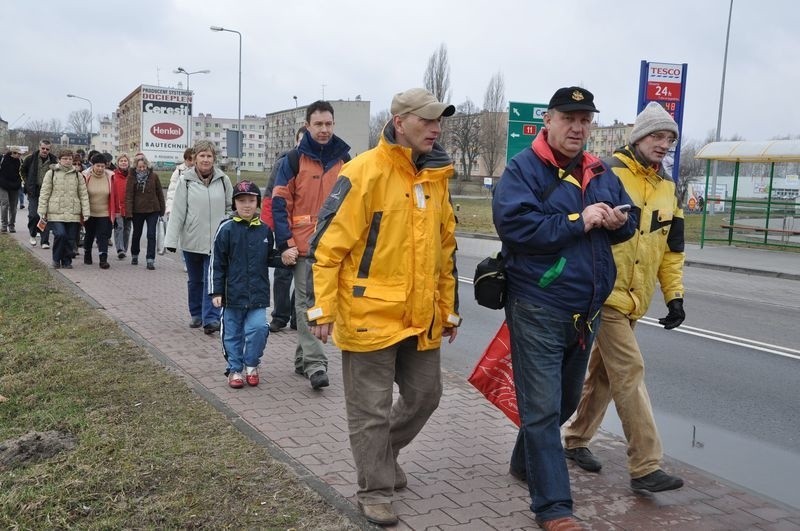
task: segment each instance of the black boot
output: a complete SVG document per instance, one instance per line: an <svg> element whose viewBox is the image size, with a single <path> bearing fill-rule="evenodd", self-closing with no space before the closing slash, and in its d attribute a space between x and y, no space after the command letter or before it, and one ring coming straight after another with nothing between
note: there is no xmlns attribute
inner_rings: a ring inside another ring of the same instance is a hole
<svg viewBox="0 0 800 531"><path fill-rule="evenodd" d="M99 256L99 267L102 269L109 269L110 266L107 260L107 254L102 252Z"/></svg>

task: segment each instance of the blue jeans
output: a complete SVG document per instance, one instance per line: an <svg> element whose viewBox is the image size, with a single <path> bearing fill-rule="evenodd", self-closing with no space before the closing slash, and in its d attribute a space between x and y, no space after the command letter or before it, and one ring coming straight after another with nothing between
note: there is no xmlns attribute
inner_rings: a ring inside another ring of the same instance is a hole
<svg viewBox="0 0 800 531"><path fill-rule="evenodd" d="M147 225L147 231L146 236L147 240L146 255L146 260L154 260L156 255L156 228L159 216L159 212L153 212L149 213L133 213L133 230L131 246L131 254L138 257L140 250L140 243L145 222Z"/></svg>
<svg viewBox="0 0 800 531"><path fill-rule="evenodd" d="M225 359L227 360L226 376L231 372L243 372L244 366L251 367L257 367L266 346L269 330L267 319L267 308L254 308L248 309L227 307L222 310L221 333Z"/></svg>
<svg viewBox="0 0 800 531"><path fill-rule="evenodd" d="M506 317L510 332L513 374L521 422L521 427L511 459L511 468L526 472L531 500L531 508L539 522L571 515L573 506L568 472L561 442L560 427L574 412L579 402L594 333L591 328L599 323L599 318L588 326L583 316L576 320L572 316L554 309L540 307L511 297L506 306Z"/></svg>
<svg viewBox="0 0 800 531"><path fill-rule="evenodd" d="M80 228L79 222L60 222L54 221L48 222L48 226L52 231L53 235L52 256L53 262L64 266L72 264L72 256L73 250L72 241L77 239Z"/></svg>
<svg viewBox="0 0 800 531"><path fill-rule="evenodd" d="M186 265L187 273L188 303L189 311L191 318L201 318L203 326L218 323L220 322L220 309L216 308L212 305L211 297L208 294L208 271L210 259L209 255L205 254L183 251L184 260Z"/></svg>

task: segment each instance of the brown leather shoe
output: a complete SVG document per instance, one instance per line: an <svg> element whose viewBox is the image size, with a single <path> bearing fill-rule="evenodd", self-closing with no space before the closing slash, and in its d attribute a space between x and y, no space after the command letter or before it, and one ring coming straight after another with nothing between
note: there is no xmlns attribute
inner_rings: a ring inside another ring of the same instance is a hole
<svg viewBox="0 0 800 531"><path fill-rule="evenodd" d="M569 516L541 522L538 522L539 526L546 531L584 531L586 528L577 520L573 516Z"/></svg>
<svg viewBox="0 0 800 531"><path fill-rule="evenodd" d="M393 525L398 523L398 519L390 503L368 504L363 504L358 501L358 506L368 521L383 526Z"/></svg>

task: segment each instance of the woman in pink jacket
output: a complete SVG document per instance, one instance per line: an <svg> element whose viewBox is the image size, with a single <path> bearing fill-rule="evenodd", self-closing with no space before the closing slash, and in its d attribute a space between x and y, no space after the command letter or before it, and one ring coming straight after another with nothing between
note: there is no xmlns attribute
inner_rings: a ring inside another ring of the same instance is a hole
<svg viewBox="0 0 800 531"><path fill-rule="evenodd" d="M92 165L85 177L90 206L90 215L84 222L85 235L84 240L84 264L90 265L93 263L92 256L92 248L96 238L99 254L99 268L104 269L109 269L108 256L108 246L112 231L112 221L115 217L116 194L112 182L112 172L106 169L105 157L99 153L90 158Z"/></svg>

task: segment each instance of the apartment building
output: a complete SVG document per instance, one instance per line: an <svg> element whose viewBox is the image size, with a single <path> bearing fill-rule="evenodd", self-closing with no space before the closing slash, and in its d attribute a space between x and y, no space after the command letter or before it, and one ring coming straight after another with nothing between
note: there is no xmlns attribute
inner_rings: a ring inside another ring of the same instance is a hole
<svg viewBox="0 0 800 531"><path fill-rule="evenodd" d="M601 158L611 157L615 150L627 144L630 133L633 128L633 124L627 124L614 120L613 124L607 126L599 125L595 126L591 129L589 138L585 150Z"/></svg>
<svg viewBox="0 0 800 531"><path fill-rule="evenodd" d="M237 159L228 156L227 130L238 131L238 118L217 118L209 113L200 113L192 118L192 144L200 140L205 140L213 142L217 149L217 161L219 165L227 170L234 170ZM266 118L253 115L246 115L241 120L243 140L241 171L265 171Z"/></svg>

